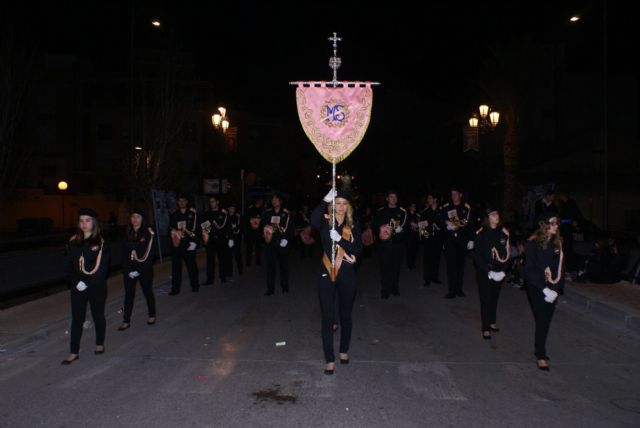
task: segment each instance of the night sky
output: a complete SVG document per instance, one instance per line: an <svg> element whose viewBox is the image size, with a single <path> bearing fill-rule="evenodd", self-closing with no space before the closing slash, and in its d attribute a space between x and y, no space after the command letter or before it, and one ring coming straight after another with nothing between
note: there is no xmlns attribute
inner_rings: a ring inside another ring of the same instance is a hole
<svg viewBox="0 0 640 428"><path fill-rule="evenodd" d="M301 156L317 156L298 125L293 89L287 83L293 80L330 80L331 72L327 65L331 50L328 38L335 30L343 39L338 50L343 63L338 79L381 81L383 86L375 91L372 123L365 140L345 166L367 178L367 169L385 167L381 177L378 173L374 184L397 186L407 181L418 182L417 189L465 179L461 151L460 128L483 97L478 88L479 68L490 46L511 41L525 40L566 45L566 71L598 71L602 70L602 1L534 2L441 2L420 6L415 2L395 2L373 7L371 2L319 3L230 1L226 2L150 1L138 0L135 4L135 49L161 49L170 43L178 49L193 54L195 63L194 78L212 82L221 104L228 106L230 114L241 111L291 127L295 141L285 141L282 145L305 145L297 153ZM41 51L74 54L95 70L127 72L129 65L131 3L127 1L64 1L22 6L14 14L15 22L29 29L30 38ZM637 35L632 16L617 2L608 2L609 65L611 74L638 74L637 65L629 59ZM149 22L153 16L162 21L162 29L153 28ZM568 18L576 13L583 19L577 24L570 24ZM431 177L418 176L426 170Z"/></svg>

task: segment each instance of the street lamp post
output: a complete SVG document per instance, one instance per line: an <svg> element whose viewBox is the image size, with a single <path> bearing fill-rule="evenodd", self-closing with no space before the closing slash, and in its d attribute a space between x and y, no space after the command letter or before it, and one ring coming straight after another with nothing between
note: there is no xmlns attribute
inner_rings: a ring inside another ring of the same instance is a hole
<svg viewBox="0 0 640 428"><path fill-rule="evenodd" d="M65 209L64 198L64 194L65 192L68 188L68 183L65 181L60 181L58 184L58 189L60 190L61 194L61 226L64 231L65 225L65 221L64 223L65 218L64 207Z"/></svg>

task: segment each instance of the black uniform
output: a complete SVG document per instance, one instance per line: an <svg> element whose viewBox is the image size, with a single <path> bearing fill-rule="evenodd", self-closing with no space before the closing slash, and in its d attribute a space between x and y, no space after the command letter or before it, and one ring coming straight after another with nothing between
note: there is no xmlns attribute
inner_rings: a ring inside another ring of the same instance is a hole
<svg viewBox="0 0 640 428"><path fill-rule="evenodd" d="M106 329L105 306L107 295L107 286L106 281L109 264L109 246L107 242L90 239L78 241L72 238L67 247L67 271L70 284L70 290L72 317L70 333L70 351L73 355L79 353L81 337L86 316L87 303L89 304L96 332L96 346L104 346ZM88 287L83 291L79 291L76 287L81 280Z"/></svg>
<svg viewBox="0 0 640 428"><path fill-rule="evenodd" d="M215 275L215 267L216 257L218 263L219 277L222 283L226 282L226 273L228 270L228 261L230 257L228 243L230 236L230 226L227 213L220 209L206 211L202 217L202 223L200 227L210 229L208 241L206 244L206 280L205 285L213 284Z"/></svg>
<svg viewBox="0 0 640 428"><path fill-rule="evenodd" d="M444 249L447 266L448 288L448 292L447 297L464 296L463 288L463 278L466 254L468 250L467 245L472 240L471 217L471 210L469 205L465 203L455 205L451 202L444 204L441 210L441 220L444 226ZM453 221L457 218L460 223L460 226L448 226L446 221Z"/></svg>
<svg viewBox="0 0 640 428"><path fill-rule="evenodd" d="M491 330L491 325L496 323L497 304L503 280L499 282L488 278L489 272L506 272L506 266L495 257L494 250L497 251L499 258L504 260L507 255L507 249L509 245L509 235L506 229L501 228L489 229L482 228L476 234L474 250L474 259L476 270L476 277L479 289L480 302L481 306L481 331L486 332Z"/></svg>
<svg viewBox="0 0 640 428"><path fill-rule="evenodd" d="M415 269L420 240L419 237L418 224L421 220L420 214L407 212L407 224L408 226L406 230L407 238L406 236L407 258L407 265L410 270Z"/></svg>
<svg viewBox="0 0 640 428"><path fill-rule="evenodd" d="M402 259L404 253L406 240L407 214L405 210L399 207L393 208L386 206L379 209L376 213L373 226L374 232L378 237L381 226L393 224L391 237L386 241L379 239L378 244L380 255L381 281L381 296L386 299L390 294L399 295L399 278Z"/></svg>
<svg viewBox="0 0 640 428"><path fill-rule="evenodd" d="M246 231L245 237L246 247L246 266L251 266L252 260L252 255L255 250L255 262L257 266L261 265L261 261L263 241L263 237L260 228L258 227L254 229L251 223L253 218L258 225L261 221L264 210L251 205L248 209L246 215L246 225L245 229Z"/></svg>
<svg viewBox="0 0 640 428"><path fill-rule="evenodd" d="M289 279L288 266L289 248L294 237L294 225L288 210L281 208L278 212L273 209L266 210L263 214L260 229L262 233L267 225L273 227L273 234L270 242L265 242L265 253L267 276L267 294L273 294L275 286L276 270L278 265L280 272L280 284L282 289L285 293L289 291Z"/></svg>
<svg viewBox="0 0 640 428"><path fill-rule="evenodd" d="M242 245L243 235L243 228L242 217L238 212L233 215L228 215L229 233L229 241L233 241L233 246L229 249L230 256L228 259L228 273L231 277L233 274L233 260L235 259L237 269L239 275L243 275Z"/></svg>
<svg viewBox="0 0 640 428"><path fill-rule="evenodd" d="M545 301L544 289L549 288L559 293L564 289L564 274L558 284L553 285L547 282L545 275L545 269L549 267L554 278L556 278L561 267L560 265L561 251L551 242L548 243L546 249L533 240L529 240L525 245L525 277L529 299L531 304L536 326L535 329L535 354L538 359L549 359L546 353L546 341L557 300L552 303Z"/></svg>
<svg viewBox="0 0 640 428"><path fill-rule="evenodd" d="M121 260L125 291L125 297L123 322L130 325L132 309L134 305L136 282L139 281L143 293L147 304L148 312L148 317L155 317L156 313L155 299L153 292L153 262L155 254L155 234L152 234L149 229L144 229L136 232L132 231L126 238L122 245Z"/></svg>
<svg viewBox="0 0 640 428"><path fill-rule="evenodd" d="M198 270L196 262L196 248L200 231L197 226L199 222L197 212L191 209L187 209L183 214L179 209L170 215L170 230L179 230L179 223L184 221L186 232L182 232L182 237L178 247L172 247L172 294L176 294L180 292L182 279L182 263L184 260L188 273L191 287L194 292L199 291L198 274Z"/></svg>
<svg viewBox="0 0 640 428"><path fill-rule="evenodd" d="M425 285L430 285L431 281L439 283L439 270L443 244L443 226L441 217L440 208L434 209L428 206L420 214L420 222L426 222L424 235L420 233L420 238L423 249L423 277Z"/></svg>
<svg viewBox="0 0 640 428"><path fill-rule="evenodd" d="M356 284L355 265L343 260L338 271L335 282L332 282L324 263L321 268L319 288L319 296L322 313L322 337L325 359L327 363L335 361L333 339L332 325L336 323L335 314L337 301L340 324L340 353L348 353L352 330L352 310L356 293ZM313 227L319 231L324 254L330 262L332 255L332 246L333 242L330 237L331 226L325 218L326 203L321 203L312 211L311 223ZM360 228L355 224L350 231L351 239L341 239L338 244L344 250L346 254L358 258L362 252L362 242ZM336 225L335 230L342 236L344 224Z"/></svg>

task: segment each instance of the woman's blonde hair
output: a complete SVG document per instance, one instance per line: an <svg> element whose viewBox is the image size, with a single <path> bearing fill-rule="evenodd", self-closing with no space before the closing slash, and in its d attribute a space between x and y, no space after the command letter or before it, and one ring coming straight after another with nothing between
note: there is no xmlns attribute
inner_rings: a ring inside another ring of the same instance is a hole
<svg viewBox="0 0 640 428"><path fill-rule="evenodd" d="M347 208L345 218L345 223L349 228L353 228L354 223L353 218L353 208L349 200L342 198L339 199L344 199L347 205ZM332 203L328 203L328 222L329 226L332 226L332 221L333 205Z"/></svg>
<svg viewBox="0 0 640 428"><path fill-rule="evenodd" d="M539 222L539 227L533 234L530 239L534 241L543 248L546 249L549 242L553 240L553 244L559 251L562 246L562 241L560 235L558 231L553 238L549 239L549 234L550 224L543 221Z"/></svg>

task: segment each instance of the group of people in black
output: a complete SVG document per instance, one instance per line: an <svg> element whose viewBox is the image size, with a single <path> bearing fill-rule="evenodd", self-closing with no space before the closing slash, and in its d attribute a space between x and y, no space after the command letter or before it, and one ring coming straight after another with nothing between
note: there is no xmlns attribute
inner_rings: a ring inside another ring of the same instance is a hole
<svg viewBox="0 0 640 428"><path fill-rule="evenodd" d="M271 197L269 209L259 199L248 208L244 217L233 204L223 209L217 197L209 197L208 210L202 213L190 207L187 196L178 195L176 211L170 216L170 233L172 245L172 286L169 295L174 296L181 292L182 264L186 266L192 291L199 292L196 250L201 243L206 249L206 280L202 286L214 284L217 264L220 283L229 282L235 261L237 272L242 276L244 265L261 264L263 250L266 267L266 296L274 295L277 275L282 293L289 293L289 257L292 245L302 245L300 254L310 256L314 241L319 240L322 251L318 280L318 293L322 316L322 340L325 358L324 374L333 374L335 369L333 334L340 325L339 363L347 365L352 326L351 314L356 294L357 267L374 243L379 258L382 300L400 295L399 279L404 256L410 269L415 269L419 248L423 250L423 285L440 284L439 273L441 254L445 256L448 286L445 298L465 297L463 278L467 256L472 253L480 299L480 320L482 338L489 339L499 329L496 323L497 306L502 284L512 262L510 232L502 223L499 211L492 207L478 213L464 200L461 188L452 187L447 202L440 204L435 194L427 194L424 209L410 203L408 210L400 206L397 191L391 190L386 193L386 204L374 212L366 209L358 221L350 192L332 189L311 212L307 207L295 215L283 206L283 197L277 193ZM68 248L72 311L71 352L62 364L70 364L79 358L79 347L86 307L90 305L96 329L96 354L104 353L106 284L109 245L101 236L96 213L87 208L79 211L78 232L69 240ZM558 216L551 210L542 210L537 229L525 243L524 275L536 325L535 352L538 368L549 370L546 339L558 295L564 286L562 241ZM155 324L156 318L153 288L154 231L145 224L145 214L140 210L133 210L123 249L122 272L125 291L124 316L119 331L130 327L136 283L140 283L148 308L148 324ZM245 260L240 250L245 243Z"/></svg>

